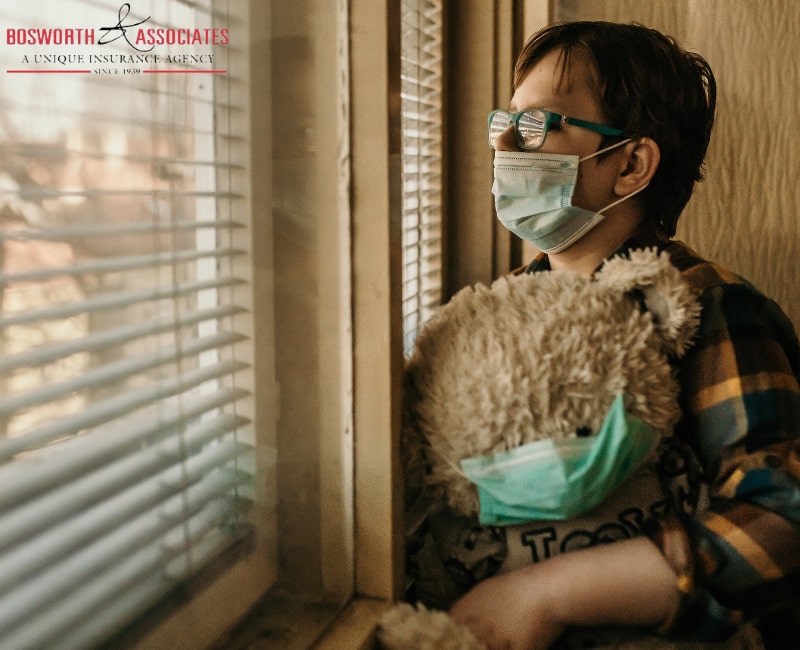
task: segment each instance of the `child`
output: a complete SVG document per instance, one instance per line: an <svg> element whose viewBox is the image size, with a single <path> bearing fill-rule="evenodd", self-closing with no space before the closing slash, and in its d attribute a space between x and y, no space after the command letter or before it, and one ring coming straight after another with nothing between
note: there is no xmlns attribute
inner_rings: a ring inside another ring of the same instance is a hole
<svg viewBox="0 0 800 650"><path fill-rule="evenodd" d="M670 485L669 476L662 477L674 507L649 536L570 552L482 582L453 606L450 614L493 648L547 648L570 626L597 625L651 626L676 639L723 640L743 619L756 618L785 603L796 590L800 573L800 346L790 322L776 304L738 276L704 260L673 237L679 217L701 172L714 120L716 89L712 71L701 56L684 51L671 38L639 25L581 22L549 26L529 39L516 64L513 95L508 111L492 111L489 124L490 145L495 149L495 198L498 218L515 234L532 242L541 252L526 271L570 270L591 274L609 257L635 248L654 247L669 252L671 261L700 296L703 309L700 333L678 368L683 416L675 435L691 449L702 470L703 493Z"/></svg>

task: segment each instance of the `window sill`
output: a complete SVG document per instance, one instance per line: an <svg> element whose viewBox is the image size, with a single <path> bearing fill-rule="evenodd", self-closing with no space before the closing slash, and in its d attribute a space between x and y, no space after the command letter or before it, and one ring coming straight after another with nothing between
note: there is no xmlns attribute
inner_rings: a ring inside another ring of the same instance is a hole
<svg viewBox="0 0 800 650"><path fill-rule="evenodd" d="M378 620L390 605L387 601L363 598L357 598L350 602L316 646L316 650L338 650L345 648L356 650L365 650L375 647L375 631Z"/></svg>
<svg viewBox="0 0 800 650"><path fill-rule="evenodd" d="M378 619L390 605L385 601L367 598L354 598L337 614L336 606L300 602L277 596L270 596L260 605L227 637L213 646L213 650L256 650L266 646L273 650L305 650L312 647L318 650L366 650L374 647L374 633Z"/></svg>

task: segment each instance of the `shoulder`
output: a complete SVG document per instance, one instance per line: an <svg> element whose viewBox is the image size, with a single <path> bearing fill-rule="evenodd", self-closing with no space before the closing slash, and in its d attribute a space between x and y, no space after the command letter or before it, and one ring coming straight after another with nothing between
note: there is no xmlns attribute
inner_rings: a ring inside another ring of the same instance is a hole
<svg viewBox="0 0 800 650"><path fill-rule="evenodd" d="M663 248L670 255L670 262L679 269L686 282L694 289L701 294L716 287L723 287L731 285L740 286L757 294L759 293L755 287L739 275L720 265L703 258L682 242L676 241L671 241Z"/></svg>
<svg viewBox="0 0 800 650"><path fill-rule="evenodd" d="M685 280L698 294L702 308L700 330L694 346L701 349L715 348L720 354L735 354L740 372L744 372L742 359L746 356L755 364L777 363L776 355L784 360L779 364L796 376L800 376L800 346L794 326L778 304L759 290L749 281L725 267L702 258L690 248L681 242L671 241L664 248L669 254L671 263L680 270ZM744 349L751 351L745 355Z"/></svg>
<svg viewBox="0 0 800 650"><path fill-rule="evenodd" d="M665 248L669 255L671 263L679 269L684 279L698 295L705 311L718 310L726 314L726 320L733 320L739 322L747 320L770 319L777 321L781 329L787 329L794 336L793 326L778 304L755 287L751 282L734 272L720 265L702 258L690 248L681 242L671 241Z"/></svg>

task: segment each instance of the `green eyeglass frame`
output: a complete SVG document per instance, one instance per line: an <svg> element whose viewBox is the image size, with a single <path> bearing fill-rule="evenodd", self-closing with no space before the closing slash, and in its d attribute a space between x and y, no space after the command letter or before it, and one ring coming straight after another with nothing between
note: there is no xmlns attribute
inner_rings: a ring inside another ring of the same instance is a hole
<svg viewBox="0 0 800 650"><path fill-rule="evenodd" d="M623 136L624 132L620 129L536 108L529 108L522 111L515 113L500 109L491 111L488 116L488 135L490 148L494 149L495 138L513 125L517 145L524 151L533 151L538 149L543 145L551 124L569 124L608 136Z"/></svg>

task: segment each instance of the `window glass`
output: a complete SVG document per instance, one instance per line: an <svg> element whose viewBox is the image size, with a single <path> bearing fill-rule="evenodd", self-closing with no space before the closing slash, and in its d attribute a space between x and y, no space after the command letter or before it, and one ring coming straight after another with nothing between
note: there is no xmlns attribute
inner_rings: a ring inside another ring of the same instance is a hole
<svg viewBox="0 0 800 650"><path fill-rule="evenodd" d="M0 12L3 24L0 210L0 531L0 647L90 647L103 642L182 589L184 598L211 569L225 573L235 558L245 554L253 581L241 584L243 609L275 579L277 561L267 553L278 532L268 508L274 444L269 413L255 408L258 400L274 406L274 397L256 394L255 371L272 352L256 353L252 277L251 163L247 16L244 3L141 0L135 3L45 0L35 3L5 3ZM236 607L202 632L207 634L229 624Z"/></svg>

